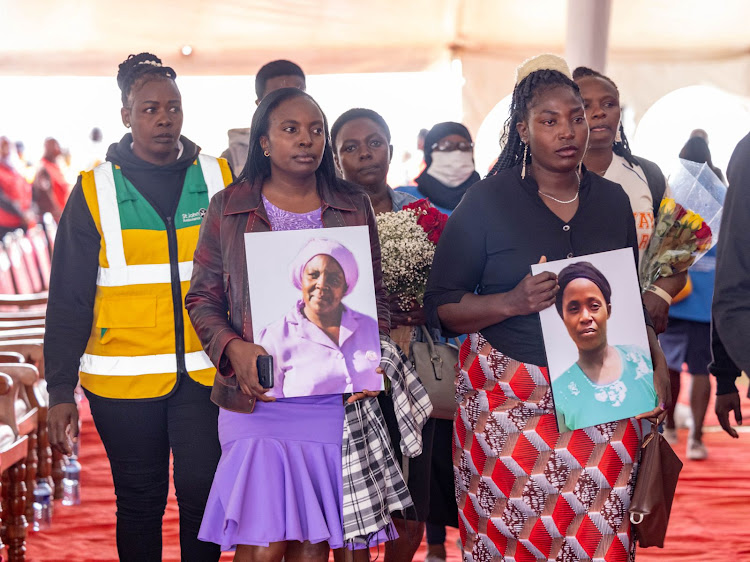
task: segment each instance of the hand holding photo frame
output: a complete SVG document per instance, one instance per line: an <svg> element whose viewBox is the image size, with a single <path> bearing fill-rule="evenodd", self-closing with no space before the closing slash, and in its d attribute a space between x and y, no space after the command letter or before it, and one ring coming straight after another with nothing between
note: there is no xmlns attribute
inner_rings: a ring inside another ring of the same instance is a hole
<svg viewBox="0 0 750 562"><path fill-rule="evenodd" d="M543 310L540 316L559 431L578 429L627 418L652 410L658 402L653 380L653 367L649 349L640 290L633 251L628 248L551 262L532 265L532 274L549 271L558 275L559 290L555 305Z"/></svg>
<svg viewBox="0 0 750 562"><path fill-rule="evenodd" d="M267 395L278 398L384 390L383 376L375 370L380 366L381 354L368 226L251 233L244 234L254 343L262 346L273 359L273 386Z"/></svg>

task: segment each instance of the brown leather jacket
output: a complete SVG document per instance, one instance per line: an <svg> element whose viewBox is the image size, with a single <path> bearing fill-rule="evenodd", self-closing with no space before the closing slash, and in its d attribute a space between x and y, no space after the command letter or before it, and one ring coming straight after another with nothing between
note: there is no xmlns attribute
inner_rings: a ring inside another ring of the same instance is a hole
<svg viewBox="0 0 750 562"><path fill-rule="evenodd" d="M185 300L190 318L207 354L217 368L211 398L220 407L234 411L247 413L253 410L255 399L241 391L230 363L224 352L231 339L241 338L252 343L253 337L244 241L245 232L268 232L271 228L261 197L261 183L251 184L246 181L227 188L213 197L202 225L195 254L191 285ZM379 328L382 333L389 334L390 316L385 290L382 282L381 255L375 216L368 196L356 186L338 179L337 190L327 185L318 186L322 202L322 219L324 227L368 225L370 233L373 270L376 294Z"/></svg>

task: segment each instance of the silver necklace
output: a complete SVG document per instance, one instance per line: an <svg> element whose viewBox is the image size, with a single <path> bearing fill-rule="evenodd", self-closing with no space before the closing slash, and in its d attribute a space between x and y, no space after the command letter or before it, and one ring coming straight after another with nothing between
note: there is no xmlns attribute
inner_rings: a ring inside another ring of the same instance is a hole
<svg viewBox="0 0 750 562"><path fill-rule="evenodd" d="M543 192L540 190L538 190L538 193L558 203L563 204L569 204L574 202L578 199L580 190L580 183L581 181L580 176L577 171L576 174L578 181L578 187L575 196L571 199L566 201L555 198L555 197Z"/></svg>

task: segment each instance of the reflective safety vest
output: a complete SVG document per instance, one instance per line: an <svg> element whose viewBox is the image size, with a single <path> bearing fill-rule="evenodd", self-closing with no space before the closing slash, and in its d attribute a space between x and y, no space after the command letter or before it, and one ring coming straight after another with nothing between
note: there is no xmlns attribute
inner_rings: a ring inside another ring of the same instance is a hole
<svg viewBox="0 0 750 562"><path fill-rule="evenodd" d="M193 380L207 386L212 384L215 368L205 353L184 307L184 295L189 287L200 226L211 197L233 181L226 161L201 154L188 169L175 216L163 218L123 174L118 166L105 162L91 171L82 173L82 185L84 196L101 238L93 325L85 352L80 361L80 379L83 387L98 396L122 399L145 399L166 396L176 387L177 373L186 371Z"/></svg>

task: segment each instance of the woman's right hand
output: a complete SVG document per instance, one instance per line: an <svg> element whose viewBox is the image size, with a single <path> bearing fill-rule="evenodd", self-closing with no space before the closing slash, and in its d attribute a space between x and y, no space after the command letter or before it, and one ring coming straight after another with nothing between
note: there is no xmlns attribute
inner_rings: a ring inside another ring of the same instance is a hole
<svg viewBox="0 0 750 562"><path fill-rule="evenodd" d="M270 402L275 401L275 398L265 395L270 389L263 388L259 383L256 363L258 355L268 355L267 351L261 346L237 338L230 341L225 351L237 378L239 387L243 393L254 397L263 402Z"/></svg>
<svg viewBox="0 0 750 562"><path fill-rule="evenodd" d="M519 284L513 289L508 294L513 313L512 316L522 316L540 312L545 309L554 304L559 287L557 283L557 276L551 272L543 272L536 275L527 274ZM538 263L545 263L547 257L543 256Z"/></svg>

